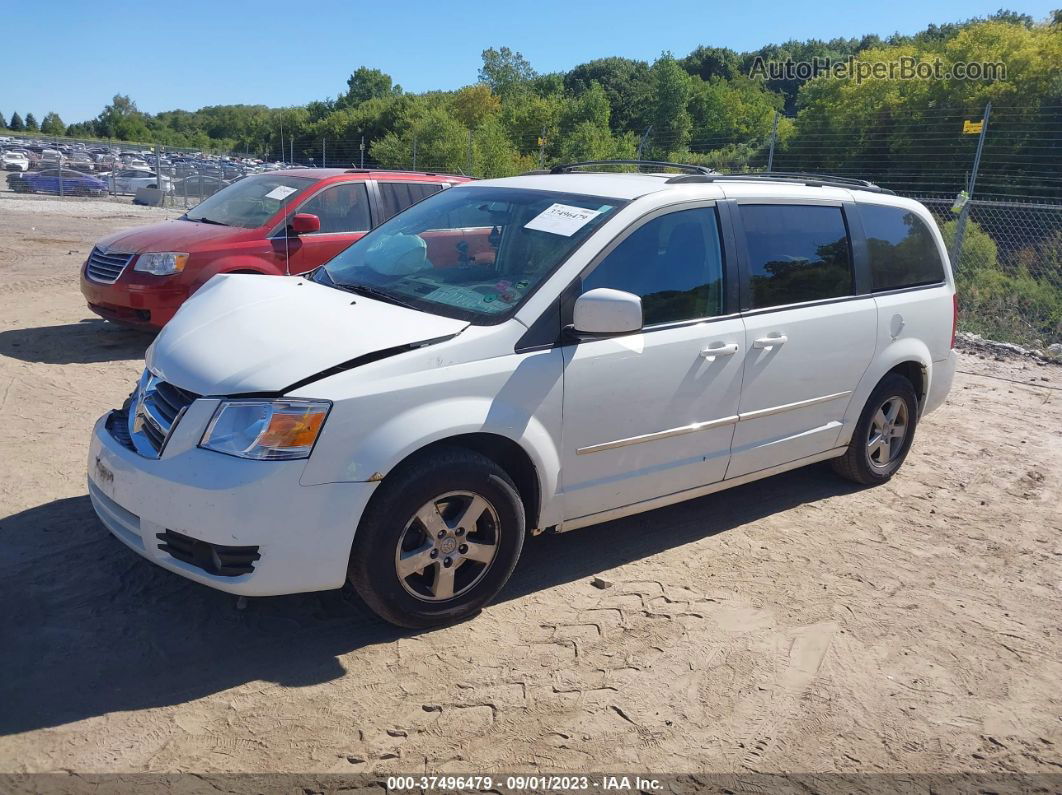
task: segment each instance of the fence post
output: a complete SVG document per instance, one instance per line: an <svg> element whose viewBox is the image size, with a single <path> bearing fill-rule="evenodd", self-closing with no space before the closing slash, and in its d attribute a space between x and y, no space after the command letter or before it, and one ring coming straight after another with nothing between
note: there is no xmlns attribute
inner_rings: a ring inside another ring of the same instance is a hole
<svg viewBox="0 0 1062 795"><path fill-rule="evenodd" d="M974 193L975 185L982 154L983 146L988 128L991 109L990 100L985 107L984 113L973 165L967 188L967 199L960 210L951 257L953 267L957 272L961 266L961 258L965 229Z"/></svg>
<svg viewBox="0 0 1062 795"><path fill-rule="evenodd" d="M646 129L641 138L638 146L635 159L640 160L642 159L643 151L647 143L652 130L652 125L649 125Z"/></svg>
<svg viewBox="0 0 1062 795"><path fill-rule="evenodd" d="M767 167L767 174L773 171L773 163L775 148L777 140L777 134L780 114L777 110L774 115L770 143Z"/></svg>
<svg viewBox="0 0 1062 795"><path fill-rule="evenodd" d="M546 137L546 128L544 125L539 140L539 169L544 171L544 149Z"/></svg>
<svg viewBox="0 0 1062 795"><path fill-rule="evenodd" d="M412 170L415 171L417 170L417 141L415 133L412 139Z"/></svg>
<svg viewBox="0 0 1062 795"><path fill-rule="evenodd" d="M359 148L360 152L360 161L359 168L364 169L364 164L365 144L364 135L361 135Z"/></svg>
<svg viewBox="0 0 1062 795"><path fill-rule="evenodd" d="M473 133L471 129L468 132L468 142L467 165L466 175L471 177L473 169Z"/></svg>
<svg viewBox="0 0 1062 795"><path fill-rule="evenodd" d="M326 149L326 138L322 138L322 168L327 168Z"/></svg>

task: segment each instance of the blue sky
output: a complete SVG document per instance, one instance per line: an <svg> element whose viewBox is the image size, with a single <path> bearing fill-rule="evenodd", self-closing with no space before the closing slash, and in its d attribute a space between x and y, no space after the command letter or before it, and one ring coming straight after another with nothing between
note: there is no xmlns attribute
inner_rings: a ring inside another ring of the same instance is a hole
<svg viewBox="0 0 1062 795"><path fill-rule="evenodd" d="M475 81L483 48L506 46L523 53L540 72L565 70L593 58L616 54L650 61L666 49L681 57L700 44L747 50L783 40L916 32L928 25L990 14L1002 5L1042 20L1061 0L942 0L892 0L872 3L832 0L796 2L715 2L711 0L657 0L636 3L617 0L536 0L524 3L455 0L360 2L338 0L237 2L188 0L176 3L52 0L45 7L33 2L10 5L3 13L4 41L0 62L0 111L5 115L57 111L67 124L94 117L116 92L128 94L147 112L233 103L292 105L341 93L347 76L361 64L383 69L407 90L452 89Z"/></svg>

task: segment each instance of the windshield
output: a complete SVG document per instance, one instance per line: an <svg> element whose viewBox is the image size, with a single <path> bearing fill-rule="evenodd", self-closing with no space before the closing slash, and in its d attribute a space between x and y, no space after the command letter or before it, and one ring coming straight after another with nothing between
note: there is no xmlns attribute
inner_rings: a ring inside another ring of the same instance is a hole
<svg viewBox="0 0 1062 795"><path fill-rule="evenodd" d="M313 183L311 179L280 175L258 175L249 177L226 187L203 201L184 215L185 220L211 222L250 229L262 226L285 204L290 203L297 193Z"/></svg>
<svg viewBox="0 0 1062 795"><path fill-rule="evenodd" d="M366 292L420 309L474 321L492 321L512 311L580 245L626 202L598 197L533 190L484 186L452 188L432 196L399 214L346 249L314 274L314 280L326 285Z"/></svg>

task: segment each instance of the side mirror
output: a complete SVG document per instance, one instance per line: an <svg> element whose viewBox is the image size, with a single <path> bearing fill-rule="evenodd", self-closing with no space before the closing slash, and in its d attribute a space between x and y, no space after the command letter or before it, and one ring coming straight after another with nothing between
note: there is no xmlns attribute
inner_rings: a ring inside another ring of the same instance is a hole
<svg viewBox="0 0 1062 795"><path fill-rule="evenodd" d="M574 329L577 333L595 336L607 336L627 334L640 330L643 325L643 319L641 298L628 292L607 288L595 288L579 296L574 305Z"/></svg>
<svg viewBox="0 0 1062 795"><path fill-rule="evenodd" d="M289 225L290 230L297 235L314 233L320 231L320 220L317 215L306 213L298 213L293 216Z"/></svg>

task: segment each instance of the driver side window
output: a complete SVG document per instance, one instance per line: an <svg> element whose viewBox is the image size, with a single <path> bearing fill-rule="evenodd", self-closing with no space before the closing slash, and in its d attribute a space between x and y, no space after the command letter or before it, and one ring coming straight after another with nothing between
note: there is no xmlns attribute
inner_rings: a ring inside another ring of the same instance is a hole
<svg viewBox="0 0 1062 795"><path fill-rule="evenodd" d="M307 200L296 212L317 215L320 221L319 234L368 231L371 227L369 214L367 189L364 182L346 182L329 187Z"/></svg>
<svg viewBox="0 0 1062 795"><path fill-rule="evenodd" d="M611 288L635 294L642 299L644 324L648 326L716 316L722 313L723 281L722 253L717 215L713 206L668 213L643 224L620 243L582 282L582 293L597 288Z"/></svg>

